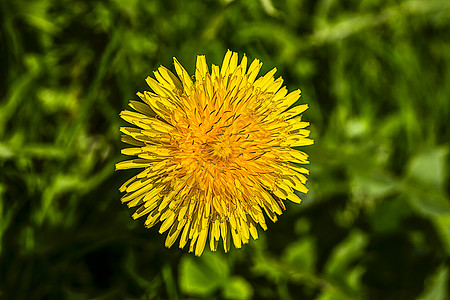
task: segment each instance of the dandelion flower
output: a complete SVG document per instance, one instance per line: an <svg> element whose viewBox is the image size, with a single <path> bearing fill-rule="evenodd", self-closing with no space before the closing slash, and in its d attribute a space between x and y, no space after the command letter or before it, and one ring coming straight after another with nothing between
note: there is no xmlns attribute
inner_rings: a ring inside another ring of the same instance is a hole
<svg viewBox="0 0 450 300"><path fill-rule="evenodd" d="M121 127L122 141L133 146L122 150L123 154L138 157L116 164L116 170L139 168L143 170L123 184L119 190L124 193L121 201L131 207L138 207L132 217L136 219L146 215L145 226L149 228L161 222L159 233L168 232L165 245L170 248L179 237L179 247L183 248L190 241L189 251L200 257L208 240L211 251L216 251L220 239L222 239L224 251L229 252L231 241L237 249L249 242L250 236L257 240L257 224L267 230L265 215L274 223L285 208L284 200L301 203L297 192L307 193L305 183L308 170L300 165L308 164L308 155L296 148L314 143L309 137L308 122L302 121L301 114L309 107L305 104L294 106L301 94L300 90L289 92L283 85L283 78L274 78L276 67L261 77L257 78L262 63L256 58L247 69L247 57L244 55L239 65L237 53L227 51L221 67L214 65L209 70L204 56L197 56L195 76L191 77L174 57L176 75L163 66L153 73L155 78L147 77L146 81L152 90L136 93L142 101L130 101L131 111L125 110L119 115L134 127Z"/></svg>

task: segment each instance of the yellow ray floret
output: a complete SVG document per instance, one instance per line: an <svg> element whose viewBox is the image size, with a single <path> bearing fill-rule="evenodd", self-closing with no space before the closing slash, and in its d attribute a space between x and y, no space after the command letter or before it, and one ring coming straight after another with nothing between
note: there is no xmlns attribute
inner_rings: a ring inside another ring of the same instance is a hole
<svg viewBox="0 0 450 300"><path fill-rule="evenodd" d="M257 225L266 230L267 226L264 214L275 222L285 209L284 200L301 203L298 192L306 193L306 175L310 173L300 164L308 164L308 154L292 148L314 144L309 137L308 122L301 121L301 114L308 108L307 104L295 105L302 93L298 90L288 93L281 78L274 79L275 68L257 79L262 64L256 58L247 69L247 58L245 54L239 65L237 52L227 51L221 67L213 65L209 70L205 56L197 56L195 73L193 78L174 57L176 75L162 65L154 74L155 78L148 77L146 81L152 90L137 94L142 101L130 101L130 107L137 112L125 110L119 115L126 121L136 127L121 127L122 141L133 146L122 150L123 154L137 157L116 164L116 170L139 168L144 170L120 186L120 191L125 193L121 201L131 207L138 207L132 218L146 216L145 227L151 227L161 222L159 233L168 232L165 245L170 248L178 238L181 249L189 242L189 251L201 256L208 239L210 250L216 251L221 240L225 252L229 251L231 242L238 248L249 242L250 236L254 239L258 238Z"/></svg>

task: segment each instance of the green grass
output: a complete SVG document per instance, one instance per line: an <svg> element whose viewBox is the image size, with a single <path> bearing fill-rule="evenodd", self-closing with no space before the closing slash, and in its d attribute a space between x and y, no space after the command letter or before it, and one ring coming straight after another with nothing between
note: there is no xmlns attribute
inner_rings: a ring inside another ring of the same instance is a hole
<svg viewBox="0 0 450 300"><path fill-rule="evenodd" d="M450 238L449 163L450 69L450 2L444 1L331 1L270 0L194 1L66 1L12 1L0 0L0 297L7 299L199 299L442 299L448 297ZM263 60L262 74L275 66L290 90L302 89L301 101L310 105L303 118L309 121L315 144L305 149L310 155L309 191L301 205L288 203L287 211L256 240L238 251L210 253L207 249L200 259L177 248L167 249L156 228L146 230L141 221L131 221L132 211L120 204L118 187L135 171L114 172L114 164L122 159L119 127L124 124L118 115L138 91L148 90L144 79L161 64L173 69L172 59L175 55L192 75L196 54L205 54L209 63L220 64L227 48Z"/></svg>

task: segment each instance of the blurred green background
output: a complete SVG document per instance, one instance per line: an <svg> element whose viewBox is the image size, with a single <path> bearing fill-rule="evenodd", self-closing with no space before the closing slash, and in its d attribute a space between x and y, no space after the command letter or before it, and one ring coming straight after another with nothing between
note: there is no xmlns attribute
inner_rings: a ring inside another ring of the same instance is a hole
<svg viewBox="0 0 450 300"><path fill-rule="evenodd" d="M151 1L138 0L70 1L66 0L14 1L0 0L0 297L6 299L428 299L444 299L448 296L450 240L449 164L450 74L450 1L319 0ZM300 206L288 202L287 211L264 233L260 230L260 239L227 254L206 250L200 259L177 248L166 249L156 227L146 231L142 220L131 221L132 210L121 204L118 187L136 171L114 172L114 164L122 159L119 126L126 124L117 116L138 91L148 90L144 79L161 64L173 70L172 59L175 55L192 75L196 54L205 54L209 63L220 64L227 49L247 54L249 59L258 58L264 62L262 75L276 65L289 90L302 89L302 101L310 104L303 118L310 121L315 145L304 148L310 155L309 192Z"/></svg>

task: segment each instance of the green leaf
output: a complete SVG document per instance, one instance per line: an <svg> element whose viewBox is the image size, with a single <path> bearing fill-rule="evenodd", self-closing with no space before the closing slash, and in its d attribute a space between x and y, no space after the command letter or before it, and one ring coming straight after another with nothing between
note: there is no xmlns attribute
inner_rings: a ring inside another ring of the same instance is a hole
<svg viewBox="0 0 450 300"><path fill-rule="evenodd" d="M327 288L329 289L324 289L320 296L315 299L318 300L348 300L349 298L345 295L344 295L335 289L331 288Z"/></svg>
<svg viewBox="0 0 450 300"><path fill-rule="evenodd" d="M174 276L173 275L172 270L169 264L165 264L163 268L162 269L162 276L164 280L164 282L166 286L167 293L170 299L174 299L175 300L179 299L177 292L176 284L174 280Z"/></svg>
<svg viewBox="0 0 450 300"><path fill-rule="evenodd" d="M14 156L14 152L8 145L1 143L0 144L0 159L9 159Z"/></svg>
<svg viewBox="0 0 450 300"><path fill-rule="evenodd" d="M408 195L412 207L417 211L428 216L433 216L450 214L450 202L448 198L443 192L444 188L446 164L446 157L449 150L445 147L440 147L422 153L413 158L410 163L408 168L407 175L404 185L404 192Z"/></svg>
<svg viewBox="0 0 450 300"><path fill-rule="evenodd" d="M302 236L306 234L310 229L311 225L307 218L300 218L295 222L294 229L296 234Z"/></svg>
<svg viewBox="0 0 450 300"><path fill-rule="evenodd" d="M223 285L226 281L229 275L229 268L223 257L216 253L212 254L207 252L198 258L189 256L184 256L180 263L180 276L179 281L182 292L189 294L201 295L205 296L210 294Z"/></svg>
<svg viewBox="0 0 450 300"><path fill-rule="evenodd" d="M424 300L428 300L447 299L448 289L447 290L448 272L448 267L441 266L430 278L429 277L425 283L426 285L424 293L417 299Z"/></svg>
<svg viewBox="0 0 450 300"><path fill-rule="evenodd" d="M446 157L448 153L448 149L445 147L439 147L424 152L419 154L413 158L410 162L407 173L408 177L416 179L422 182L433 186L439 189L443 188L443 184L445 179L446 161Z"/></svg>
<svg viewBox="0 0 450 300"><path fill-rule="evenodd" d="M368 174L357 174L352 178L351 185L352 199L356 202L362 202L366 205L370 205L373 204L373 201L385 197L392 192L397 188L397 184L390 178L384 174L380 173L372 173Z"/></svg>
<svg viewBox="0 0 450 300"><path fill-rule="evenodd" d="M435 226L437 231L440 236L443 243L446 249L447 254L450 254L450 214L448 215L436 216L432 218L432 220Z"/></svg>
<svg viewBox="0 0 450 300"><path fill-rule="evenodd" d="M335 248L325 268L326 274L331 275L342 276L348 269L350 265L353 261L357 259L363 254L363 250L368 243L368 239L366 235L362 232L358 230L353 230L349 236L338 245Z"/></svg>
<svg viewBox="0 0 450 300"><path fill-rule="evenodd" d="M283 260L290 265L291 265L302 270L313 270L315 265L316 259L316 255L314 239L306 237L299 240L289 245L286 249L283 256Z"/></svg>
<svg viewBox="0 0 450 300"><path fill-rule="evenodd" d="M242 300L251 299L253 295L253 288L243 277L239 276L232 276L224 286L223 289L223 296L225 299Z"/></svg>
<svg viewBox="0 0 450 300"><path fill-rule="evenodd" d="M414 186L411 186L409 190L409 199L412 207L417 211L425 215L430 216L437 216L446 215L450 214L450 203L447 197L446 197L441 193L434 191L428 191L428 194L426 189L419 190L418 185Z"/></svg>
<svg viewBox="0 0 450 300"><path fill-rule="evenodd" d="M384 201L379 205L375 208L369 216L372 227L375 232L385 232L394 231L399 228L399 226L404 219L415 212L411 209L405 196L402 195L391 199Z"/></svg>

